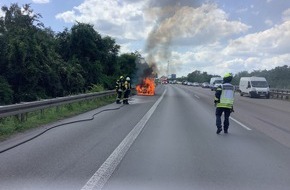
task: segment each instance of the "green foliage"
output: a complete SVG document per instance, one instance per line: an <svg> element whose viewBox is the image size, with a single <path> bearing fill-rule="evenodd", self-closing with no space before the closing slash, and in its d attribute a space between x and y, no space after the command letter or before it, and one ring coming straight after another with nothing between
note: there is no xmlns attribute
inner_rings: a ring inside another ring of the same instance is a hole
<svg viewBox="0 0 290 190"><path fill-rule="evenodd" d="M3 31L2 35L4 39L1 40L5 47L0 54L1 58L1 67L3 69L1 74L5 77L12 88L13 92L13 102L32 101L43 98L59 96L62 90L60 78L55 71L61 61L59 56L55 51L54 33L48 29L43 29L43 24L39 22L40 14L35 14L29 5L25 5L21 8L16 4L12 4L10 8L4 6L2 9L5 13L4 17L0 19L0 30Z"/></svg>
<svg viewBox="0 0 290 190"><path fill-rule="evenodd" d="M117 77L113 76L102 75L102 80L101 78L102 84L103 84L105 89L107 89L111 90L115 88L116 80Z"/></svg>
<svg viewBox="0 0 290 190"><path fill-rule="evenodd" d="M89 92L100 92L104 91L104 89L103 85L99 84L92 84L92 86L90 86Z"/></svg>
<svg viewBox="0 0 290 190"><path fill-rule="evenodd" d="M232 84L237 85L239 85L240 78L243 77L247 77L251 76L247 71L243 71L241 72L240 72L235 75L234 76L232 82Z"/></svg>
<svg viewBox="0 0 290 190"><path fill-rule="evenodd" d="M115 40L108 36L103 38L102 43L101 60L103 64L104 68L104 73L109 76L113 75L118 73L117 67L118 69L117 60L120 47L119 45L115 44Z"/></svg>
<svg viewBox="0 0 290 190"><path fill-rule="evenodd" d="M82 23L78 23L72 27L71 32L69 45L70 49L70 57L74 56L80 59L88 59L89 62L99 60L99 51L98 44L101 43L102 38L101 37L94 29L92 25ZM87 65L84 62L83 65Z"/></svg>
<svg viewBox="0 0 290 190"><path fill-rule="evenodd" d="M187 81L192 82L196 82L200 83L205 82L209 82L211 77L215 76L214 75L210 75L206 73L208 72L202 72L201 74L201 72L197 70L189 74L188 75L186 79Z"/></svg>
<svg viewBox="0 0 290 190"><path fill-rule="evenodd" d="M290 66L284 65L285 66L280 66L268 71L267 70L255 71L249 73L246 71L240 72L234 76L234 84L238 85L241 77L247 77L251 76L264 77L266 78L271 88L279 88L290 89L290 82L289 84L290 78Z"/></svg>
<svg viewBox="0 0 290 190"><path fill-rule="evenodd" d="M136 63L137 58L135 54L122 54L118 59L118 63L120 74L124 75L125 76L130 76L132 79L137 70Z"/></svg>
<svg viewBox="0 0 290 190"><path fill-rule="evenodd" d="M12 98L13 92L10 85L9 85L7 81L4 77L0 76L0 105L8 104L12 103Z"/></svg>
<svg viewBox="0 0 290 190"><path fill-rule="evenodd" d="M110 36L103 37L95 30L93 25L78 22L69 29L64 29L64 31L56 34L50 29L45 27L39 20L42 16L34 12L28 4L21 7L16 4L11 4L11 7L3 6L4 17L0 17L0 76L2 76L1 83L1 103L5 104L21 102L68 95L73 94L83 93L91 89L91 84L99 84L106 89L113 89L114 87L116 78L120 75L133 75L136 70L134 55L127 54L118 56L120 47Z"/></svg>
<svg viewBox="0 0 290 190"><path fill-rule="evenodd" d="M115 97L103 97L96 99L92 100L88 100L80 103L73 103L68 105L60 106L56 109L55 107L46 109L41 112L39 111L28 113L27 117L24 122L21 122L15 117L0 118L0 141L5 139L13 134L43 125L50 123L54 121L62 119L91 110L98 108L98 107L106 105L115 101Z"/></svg>

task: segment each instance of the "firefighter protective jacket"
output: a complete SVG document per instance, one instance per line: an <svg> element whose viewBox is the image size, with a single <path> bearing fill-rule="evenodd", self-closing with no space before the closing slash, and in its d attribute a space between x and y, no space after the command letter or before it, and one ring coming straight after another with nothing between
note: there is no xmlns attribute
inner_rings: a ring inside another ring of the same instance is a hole
<svg viewBox="0 0 290 190"><path fill-rule="evenodd" d="M215 99L216 107L225 108L233 109L234 97L234 90L235 90L233 85L229 83L225 83L223 84L217 88L215 95Z"/></svg>

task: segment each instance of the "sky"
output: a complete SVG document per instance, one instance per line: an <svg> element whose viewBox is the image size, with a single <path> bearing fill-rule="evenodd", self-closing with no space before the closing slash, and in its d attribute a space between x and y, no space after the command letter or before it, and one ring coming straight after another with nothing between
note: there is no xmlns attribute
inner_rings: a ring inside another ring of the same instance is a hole
<svg viewBox="0 0 290 190"><path fill-rule="evenodd" d="M74 0L67 1L54 0L1 0L0 6L16 3L20 5L29 3L34 11L42 15L42 23L56 32L62 32L65 28L69 28L77 21L94 25L95 30L103 36L112 36L121 47L120 53L125 53L139 51L148 63L157 65L159 75L175 74L179 77L184 76L196 70L210 74L222 75L227 72L235 74L242 71L269 70L279 66L290 65L290 1L286 0L169 0Z"/></svg>

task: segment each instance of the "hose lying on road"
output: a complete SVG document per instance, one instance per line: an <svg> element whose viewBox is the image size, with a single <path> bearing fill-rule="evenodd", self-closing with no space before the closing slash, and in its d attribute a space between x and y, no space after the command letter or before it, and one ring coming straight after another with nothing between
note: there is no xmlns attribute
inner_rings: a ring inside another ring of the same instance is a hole
<svg viewBox="0 0 290 190"><path fill-rule="evenodd" d="M93 120L95 116L103 112L108 111L112 111L121 109L124 105L121 106L116 108L105 109L98 112L92 115L91 118L79 120L72 121L70 122L64 123L57 125L51 127L36 135L26 140L19 143L17 143L17 144L0 151L0 154L17 147L34 139L42 135L48 131L55 128L66 125L75 123L89 121Z"/></svg>

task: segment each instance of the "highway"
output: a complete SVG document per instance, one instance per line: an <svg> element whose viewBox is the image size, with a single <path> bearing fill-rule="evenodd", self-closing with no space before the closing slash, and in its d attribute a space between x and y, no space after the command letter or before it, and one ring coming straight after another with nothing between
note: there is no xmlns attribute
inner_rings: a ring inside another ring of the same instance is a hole
<svg viewBox="0 0 290 190"><path fill-rule="evenodd" d="M215 109L213 103L214 92L197 87L170 84L157 86L156 96L132 96L127 106L113 104L46 126L16 136L0 144L0 151L12 146L38 134L42 131L57 124L89 118L94 114L99 112L92 121L79 122L55 128L24 144L0 154L0 189L10 190L19 189L62 189L79 190L102 189L106 190L123 189L210 189L218 190L247 189L263 189L290 190L290 102L270 99L253 99L246 97L235 96L235 112L231 115L229 133L216 135L215 116Z"/></svg>

